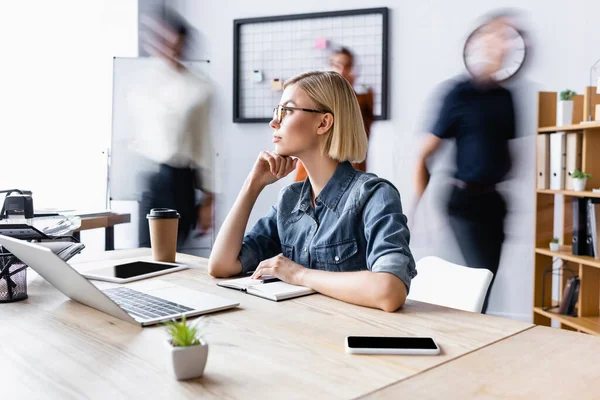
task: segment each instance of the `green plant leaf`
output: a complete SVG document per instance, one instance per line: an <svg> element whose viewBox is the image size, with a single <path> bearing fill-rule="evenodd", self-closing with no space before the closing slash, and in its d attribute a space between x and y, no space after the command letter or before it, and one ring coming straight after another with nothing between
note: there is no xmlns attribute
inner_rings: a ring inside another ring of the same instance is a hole
<svg viewBox="0 0 600 400"><path fill-rule="evenodd" d="M560 92L560 100L563 101L569 101L573 99L573 98L576 94L576 92L570 90L570 89L563 90L565 91Z"/></svg>
<svg viewBox="0 0 600 400"><path fill-rule="evenodd" d="M573 179L588 179L592 177L592 175L588 173L583 172L579 169L575 169L572 173L571 175Z"/></svg>
<svg viewBox="0 0 600 400"><path fill-rule="evenodd" d="M201 337L202 337L197 326L202 321L201 317L196 324L192 325L188 324L184 315L181 322L174 320L170 321L165 324L166 330L170 338L171 344L175 347L186 347L200 344Z"/></svg>

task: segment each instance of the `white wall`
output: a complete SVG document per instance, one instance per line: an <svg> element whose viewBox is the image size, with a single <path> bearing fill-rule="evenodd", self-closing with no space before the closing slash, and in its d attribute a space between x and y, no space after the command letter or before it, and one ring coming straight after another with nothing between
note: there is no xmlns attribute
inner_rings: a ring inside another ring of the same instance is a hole
<svg viewBox="0 0 600 400"><path fill-rule="evenodd" d="M31 0L20 2L10 2L4 10L0 33L2 38L3 64L0 80L2 107L0 126L3 153L0 159L0 188L19 188L33 190L35 206L66 208L70 207L101 209L105 207L106 180L106 156L102 153L110 144L112 57L116 55L135 55L137 48L137 3L133 1L89 1L84 3L73 0L53 2Z"/></svg>
<svg viewBox="0 0 600 400"><path fill-rule="evenodd" d="M217 224L222 222L256 156L261 150L271 148L269 127L265 124L232 124L232 89L233 19L242 18L386 6L391 9L390 22L391 120L374 123L369 157L371 171L393 181L401 192L406 210L411 217L411 205L413 195L412 174L418 140L434 110L433 93L439 83L463 71L462 50L464 40L482 14L495 8L517 6L524 12L535 44L530 67L514 85L522 124L521 138L512 142L516 163L512 179L503 186L511 213L507 222L507 237L500 269L490 303L490 312L530 320L532 297L534 171L534 146L536 94L538 90L559 90L569 88L581 92L586 84L590 65L600 56L600 34L597 28L597 17L600 13L600 2L579 0L551 4L546 0L524 0L512 2L481 0L380 1L352 0L287 2L230 0L216 4L189 0L179 0L171 2L202 34L201 46L192 57L211 59L211 75L219 89L214 129L219 138L220 164L223 189L218 201ZM414 216L412 248L416 258L431 254L443 255L454 260L461 260L443 219L443 181L446 162L437 162L431 189L424 199L424 204ZM250 224L266 212L288 180L269 188L262 194L251 216Z"/></svg>
<svg viewBox="0 0 600 400"><path fill-rule="evenodd" d="M0 27L0 39L3 56L0 78L0 133L2 153L0 157L0 189L17 188L33 190L34 207L73 208L84 211L105 209L106 193L106 156L104 151L111 144L112 56L135 56L137 51L137 0L97 0L91 1L63 0L57 1L29 0L3 3ZM92 230L82 234L87 250L104 248L104 234L102 230Z"/></svg>

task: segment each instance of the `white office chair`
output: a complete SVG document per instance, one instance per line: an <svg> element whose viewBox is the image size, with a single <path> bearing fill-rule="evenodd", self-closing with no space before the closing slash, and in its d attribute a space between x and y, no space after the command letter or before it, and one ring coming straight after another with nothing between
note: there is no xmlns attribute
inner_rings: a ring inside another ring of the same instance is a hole
<svg viewBox="0 0 600 400"><path fill-rule="evenodd" d="M420 301L457 309L474 312L481 312L487 290L494 275L488 270L471 268L452 263L435 256L429 256L423 258L416 263L418 274L411 283L408 299Z"/></svg>

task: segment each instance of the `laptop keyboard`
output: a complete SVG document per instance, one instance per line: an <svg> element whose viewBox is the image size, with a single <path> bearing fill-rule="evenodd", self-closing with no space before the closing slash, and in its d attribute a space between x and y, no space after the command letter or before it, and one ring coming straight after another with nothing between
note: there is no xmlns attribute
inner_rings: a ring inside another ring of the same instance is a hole
<svg viewBox="0 0 600 400"><path fill-rule="evenodd" d="M145 319L153 319L191 311L194 309L175 303L141 292L125 287L117 287L119 288L108 289L103 291L106 295L124 310L133 316Z"/></svg>

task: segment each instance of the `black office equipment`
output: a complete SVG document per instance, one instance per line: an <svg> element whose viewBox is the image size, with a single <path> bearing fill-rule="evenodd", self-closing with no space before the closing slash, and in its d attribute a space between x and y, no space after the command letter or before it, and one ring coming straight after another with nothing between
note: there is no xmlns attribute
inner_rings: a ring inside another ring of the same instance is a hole
<svg viewBox="0 0 600 400"><path fill-rule="evenodd" d="M3 217L9 218L12 216L23 217L28 219L34 217L33 199L30 195L22 194L11 194L5 198L4 205L4 213Z"/></svg>
<svg viewBox="0 0 600 400"><path fill-rule="evenodd" d="M80 252L85 248L84 244L80 243L74 238L70 236L56 237L51 237L45 234L34 227L26 224L10 224L0 223L0 235L6 236L26 241L31 241L40 246L47 247L65 262ZM0 245L0 303L13 302L23 300L27 298L27 265L22 262L8 251Z"/></svg>
<svg viewBox="0 0 600 400"><path fill-rule="evenodd" d="M588 249L587 236L587 198L575 198L573 201L573 217L572 240L572 255L591 256Z"/></svg>
<svg viewBox="0 0 600 400"><path fill-rule="evenodd" d="M86 246L71 236L67 236L51 237L45 234L34 227L26 224L0 224L0 235L6 236L22 240L31 241L38 245L48 248L65 261L80 253Z"/></svg>
<svg viewBox="0 0 600 400"><path fill-rule="evenodd" d="M593 254L596 259L600 259L600 248L598 240L599 236L598 232L600 223L600 204L597 199L589 199L588 204L587 215L587 219L589 222L589 226L588 237L591 237L592 246Z"/></svg>
<svg viewBox="0 0 600 400"><path fill-rule="evenodd" d="M596 222L591 220L590 210L593 206L592 199L588 198L586 200L586 213L585 211L586 217L586 255L593 257L597 257L594 251L594 243L593 232L595 228L591 225Z"/></svg>
<svg viewBox="0 0 600 400"><path fill-rule="evenodd" d="M16 189L10 189L6 190L0 190L0 193L7 193L0 211L0 219L9 218L7 217L14 216L28 218L33 218L34 214L33 207L33 201L31 196L32 192L31 191Z"/></svg>

